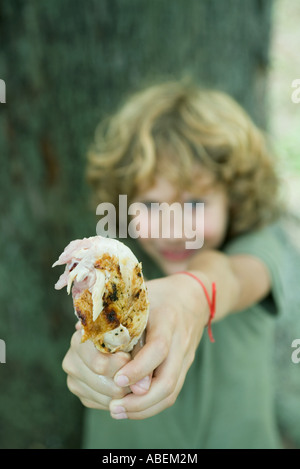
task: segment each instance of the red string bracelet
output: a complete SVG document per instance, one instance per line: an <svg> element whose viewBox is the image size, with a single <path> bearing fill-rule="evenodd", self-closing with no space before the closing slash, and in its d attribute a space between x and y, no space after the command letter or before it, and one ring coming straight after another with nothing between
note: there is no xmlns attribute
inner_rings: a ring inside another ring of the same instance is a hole
<svg viewBox="0 0 300 469"><path fill-rule="evenodd" d="M186 271L181 271L183 272L177 272L180 274L184 274L188 275L196 280L202 287L204 291L209 307L210 311L210 315L209 320L207 325L208 331L208 335L211 342L214 343L215 341L212 334L211 324L216 312L216 285L213 281L212 286L212 298L210 299L209 295L205 286L201 280L198 277L191 273Z"/></svg>

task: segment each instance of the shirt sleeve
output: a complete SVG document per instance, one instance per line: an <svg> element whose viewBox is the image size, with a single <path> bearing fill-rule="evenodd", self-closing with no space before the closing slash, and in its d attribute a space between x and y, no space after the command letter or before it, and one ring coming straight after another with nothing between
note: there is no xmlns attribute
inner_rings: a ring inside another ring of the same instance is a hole
<svg viewBox="0 0 300 469"><path fill-rule="evenodd" d="M250 255L261 260L267 268L271 279L271 290L269 295L260 302L261 306L272 314L282 314L284 310L284 289L283 268L285 253L285 249L278 233L278 228L276 224L242 235L231 241L224 246L223 252L229 255L244 254Z"/></svg>

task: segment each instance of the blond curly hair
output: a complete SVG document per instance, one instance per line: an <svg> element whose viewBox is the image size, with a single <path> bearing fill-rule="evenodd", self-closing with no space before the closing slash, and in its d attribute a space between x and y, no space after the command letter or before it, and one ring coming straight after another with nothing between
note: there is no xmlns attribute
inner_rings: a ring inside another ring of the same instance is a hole
<svg viewBox="0 0 300 469"><path fill-rule="evenodd" d="M193 185L194 170L195 162L199 164L213 175L214 182L223 185L229 198L229 215L228 238L232 238L242 233L258 228L275 220L282 211L279 199L279 177L275 169L276 161L272 152L268 149L267 140L262 131L258 129L244 110L230 97L223 92L201 88L193 84L180 81L154 85L131 96L117 112L103 121L96 130L94 142L88 154L87 179L94 189L95 203L110 202L118 207L118 194L128 194L128 203L135 198L142 186L150 186L159 171L176 185L186 189Z"/></svg>

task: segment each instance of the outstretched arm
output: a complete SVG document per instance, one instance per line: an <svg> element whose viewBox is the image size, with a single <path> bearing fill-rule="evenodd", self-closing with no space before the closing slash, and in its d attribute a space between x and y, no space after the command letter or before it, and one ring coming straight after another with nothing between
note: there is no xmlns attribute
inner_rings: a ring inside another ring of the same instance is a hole
<svg viewBox="0 0 300 469"><path fill-rule="evenodd" d="M217 299L215 320L218 321L229 314L243 310L260 301L269 293L271 286L270 277L267 268L261 260L250 255L246 255L242 254L229 256L217 251L204 251L197 256L189 263L188 270L192 271L199 277L204 276L204 282L206 282L206 288L210 291L213 280L217 286Z"/></svg>
<svg viewBox="0 0 300 469"><path fill-rule="evenodd" d="M178 274L151 281L147 283L151 307L149 321L147 328L146 343L134 359L121 368L114 377L115 383L122 387L130 386L153 372L153 377L150 389L146 394L138 396L130 393L121 399L112 399L109 406L113 418L143 419L152 416L170 406L175 402L184 382L186 374L194 359L195 353L209 318L209 308L203 289L193 278L183 274ZM239 255L229 256L217 251L205 251L198 254L188 266L188 270L198 277L210 293L212 282L216 283L217 294L215 322L232 313L240 311L258 302L266 296L270 290L270 278L266 266L258 259L249 255Z"/></svg>

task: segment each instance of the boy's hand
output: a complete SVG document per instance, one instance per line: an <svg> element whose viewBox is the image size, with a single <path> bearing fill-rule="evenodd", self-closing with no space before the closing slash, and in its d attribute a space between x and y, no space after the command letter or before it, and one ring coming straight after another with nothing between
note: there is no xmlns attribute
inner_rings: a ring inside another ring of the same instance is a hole
<svg viewBox="0 0 300 469"><path fill-rule="evenodd" d="M63 361L63 369L68 374L67 383L70 391L77 396L86 407L97 409L110 410L112 417L118 419L124 418L139 419L147 418L160 412L174 403L183 385L187 371L191 365L209 315L207 303L202 291L194 280L182 275L176 275L147 282L150 302L150 311L146 334L146 343L141 350L138 344L131 355L123 352L112 354L104 354L98 351L90 341L81 344L81 329L77 330L73 335L70 348Z"/></svg>
<svg viewBox="0 0 300 469"><path fill-rule="evenodd" d="M126 394L121 398L113 398L109 405L112 416L117 419L125 418L136 419L143 419L154 415L174 404L183 385L188 370L191 365L205 326L208 320L209 314L207 302L201 289L194 280L182 275L177 275L155 280L147 283L151 308L147 327L146 344L137 354L133 360L126 363L117 373L114 378L114 382L125 389L153 373L153 377L150 390L143 395Z"/></svg>
<svg viewBox="0 0 300 469"><path fill-rule="evenodd" d="M112 398L122 398L131 390L127 387L121 388L114 383L113 378L116 372L123 366L130 361L130 355L123 352L107 355L100 352L96 349L92 342L88 341L81 344L82 330L77 330L72 337L70 348L65 357L62 365L64 370L67 374L67 384L71 392L77 396L86 407L108 410L110 402Z"/></svg>
<svg viewBox="0 0 300 469"><path fill-rule="evenodd" d="M141 348L139 342L131 354L121 352L109 355L99 352L90 341L81 344L81 339L82 335L80 323L76 323L77 332L73 334L70 348L65 357L62 364L64 371L68 374L67 383L70 391L77 396L86 407L98 409L109 410L109 404L111 400L121 398L131 392L141 395L148 391L151 383L151 376L149 376L129 388L116 385L113 378L117 371L130 361Z"/></svg>

